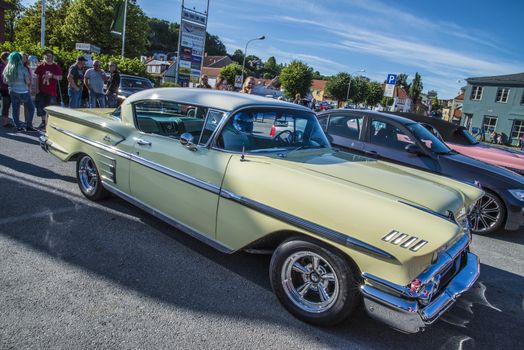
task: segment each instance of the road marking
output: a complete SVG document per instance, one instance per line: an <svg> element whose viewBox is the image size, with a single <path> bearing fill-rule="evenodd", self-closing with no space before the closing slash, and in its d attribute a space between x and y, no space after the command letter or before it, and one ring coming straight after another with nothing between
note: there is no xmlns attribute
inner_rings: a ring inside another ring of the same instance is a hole
<svg viewBox="0 0 524 350"><path fill-rule="evenodd" d="M50 210L52 209L47 209L43 211L36 213L20 215L15 217L11 217L0 219L0 225L16 223L16 222L23 221L31 219L36 219L41 218L50 217L56 214L60 214L72 211L75 211L79 208L75 207L69 207L56 209Z"/></svg>

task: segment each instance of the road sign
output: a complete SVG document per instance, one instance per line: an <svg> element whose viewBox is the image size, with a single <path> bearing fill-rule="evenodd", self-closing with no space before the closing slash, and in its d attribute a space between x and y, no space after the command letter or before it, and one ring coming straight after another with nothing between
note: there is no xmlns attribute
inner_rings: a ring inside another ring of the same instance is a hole
<svg viewBox="0 0 524 350"><path fill-rule="evenodd" d="M384 92L384 96L387 97L393 97L395 84L386 84Z"/></svg>
<svg viewBox="0 0 524 350"><path fill-rule="evenodd" d="M386 82L386 84L390 84L394 85L396 84L396 80L397 76L396 74L388 74Z"/></svg>
<svg viewBox="0 0 524 350"><path fill-rule="evenodd" d="M241 88L242 86L242 79L241 75L236 75L235 78L234 87L237 88Z"/></svg>

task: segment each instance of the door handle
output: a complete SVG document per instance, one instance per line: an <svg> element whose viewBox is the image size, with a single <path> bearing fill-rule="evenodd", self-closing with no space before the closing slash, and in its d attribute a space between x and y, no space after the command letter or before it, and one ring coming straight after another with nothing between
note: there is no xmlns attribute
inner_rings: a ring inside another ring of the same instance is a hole
<svg viewBox="0 0 524 350"><path fill-rule="evenodd" d="M152 144L152 142L146 140L140 139L138 139L137 142L138 145L149 146L153 145Z"/></svg>

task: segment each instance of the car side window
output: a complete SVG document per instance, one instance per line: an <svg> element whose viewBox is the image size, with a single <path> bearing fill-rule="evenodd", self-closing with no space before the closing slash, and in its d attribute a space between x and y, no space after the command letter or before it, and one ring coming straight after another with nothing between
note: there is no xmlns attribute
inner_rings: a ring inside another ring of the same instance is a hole
<svg viewBox="0 0 524 350"><path fill-rule="evenodd" d="M212 134L215 130L219 124L224 115L224 113L220 111L213 110L209 110L202 133L200 137L199 144L204 145L208 142Z"/></svg>
<svg viewBox="0 0 524 350"><path fill-rule="evenodd" d="M352 139L359 139L360 132L362 127L363 117L360 117L348 115L331 115L329 122L328 131L330 135L334 135Z"/></svg>
<svg viewBox="0 0 524 350"><path fill-rule="evenodd" d="M415 142L407 135L398 128L390 123L379 120L374 120L371 122L370 135L370 142L373 144L386 147L395 149L404 150L406 146Z"/></svg>
<svg viewBox="0 0 524 350"><path fill-rule="evenodd" d="M196 141L201 136L204 125L204 119L209 108L204 107L189 105L172 101L154 100L146 100L134 104L135 120L136 128L145 133L151 133L171 137L177 139L184 133L191 133Z"/></svg>
<svg viewBox="0 0 524 350"><path fill-rule="evenodd" d="M320 117L319 116L318 120L321 127L323 131L327 132L327 127L328 123L329 115L324 115Z"/></svg>

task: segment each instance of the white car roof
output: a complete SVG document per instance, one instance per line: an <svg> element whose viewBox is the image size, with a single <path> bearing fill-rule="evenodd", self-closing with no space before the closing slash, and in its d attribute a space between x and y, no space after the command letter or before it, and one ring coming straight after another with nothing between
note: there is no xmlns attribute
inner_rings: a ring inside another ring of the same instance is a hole
<svg viewBox="0 0 524 350"><path fill-rule="evenodd" d="M127 104L145 100L161 100L174 101L185 104L208 107L226 111L232 111L242 107L254 106L271 107L284 107L302 110L311 112L311 110L305 107L299 105L273 99L244 93L194 88L155 88L141 91L133 94L122 103Z"/></svg>

